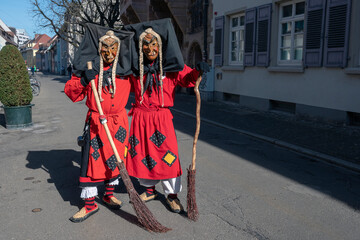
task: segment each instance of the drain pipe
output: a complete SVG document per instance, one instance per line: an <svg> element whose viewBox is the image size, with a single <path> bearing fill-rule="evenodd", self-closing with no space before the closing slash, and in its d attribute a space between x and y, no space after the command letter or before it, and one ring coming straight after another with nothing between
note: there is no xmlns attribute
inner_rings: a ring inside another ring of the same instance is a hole
<svg viewBox="0 0 360 240"><path fill-rule="evenodd" d="M203 31L203 40L204 38L203 47L203 61L206 62L207 62L208 58L207 45L208 19L208 12L209 0L204 0L204 5L203 24L204 24ZM207 84L207 74L204 73L203 76L202 80L200 84L200 88L203 90L206 88Z"/></svg>
<svg viewBox="0 0 360 240"><path fill-rule="evenodd" d="M204 28L204 43L203 60L205 62L207 62L208 57L207 48L207 34L208 18L208 8L209 4L208 0L204 0L204 11L203 18Z"/></svg>

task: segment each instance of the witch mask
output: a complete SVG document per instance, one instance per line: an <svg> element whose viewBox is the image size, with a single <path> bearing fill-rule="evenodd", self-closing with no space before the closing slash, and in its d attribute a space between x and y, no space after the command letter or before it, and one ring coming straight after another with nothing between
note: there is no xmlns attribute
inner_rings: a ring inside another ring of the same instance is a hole
<svg viewBox="0 0 360 240"><path fill-rule="evenodd" d="M110 93L112 93L113 98L116 90L116 84L115 80L116 74L116 68L118 60L119 52L120 39L115 36L113 31L111 30L99 39L99 54L101 55L100 60L100 68L99 77L98 92L100 100L100 101L104 101L103 100L101 96L102 90L104 69L104 65L107 66L113 63L114 63L111 72L112 72L111 77L111 83L109 80Z"/></svg>
<svg viewBox="0 0 360 240"><path fill-rule="evenodd" d="M110 65L115 59L118 49L118 42L115 40L111 38L105 38L107 39L103 40L101 49L100 50L100 54L105 64Z"/></svg>
<svg viewBox="0 0 360 240"><path fill-rule="evenodd" d="M99 39L99 53L101 56L104 64L109 65L114 62L114 61L118 55L119 51L119 46L120 40L115 36L113 31L108 31L104 36Z"/></svg>
<svg viewBox="0 0 360 240"><path fill-rule="evenodd" d="M159 52L159 44L157 38L153 35L149 33L148 33L144 36L143 41L143 46L142 50L147 59L151 61L151 62L155 60L158 56Z"/></svg>

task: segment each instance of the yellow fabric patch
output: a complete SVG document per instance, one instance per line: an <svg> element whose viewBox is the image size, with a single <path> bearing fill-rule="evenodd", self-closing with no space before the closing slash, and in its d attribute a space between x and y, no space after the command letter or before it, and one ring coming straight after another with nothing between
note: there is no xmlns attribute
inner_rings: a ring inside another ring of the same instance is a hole
<svg viewBox="0 0 360 240"><path fill-rule="evenodd" d="M128 151L128 147L126 146L125 145L124 154L125 159L127 156Z"/></svg>
<svg viewBox="0 0 360 240"><path fill-rule="evenodd" d="M168 152L164 158L163 157L164 161L165 161L169 164L167 165L173 165L171 164L175 161L176 157L169 153Z"/></svg>

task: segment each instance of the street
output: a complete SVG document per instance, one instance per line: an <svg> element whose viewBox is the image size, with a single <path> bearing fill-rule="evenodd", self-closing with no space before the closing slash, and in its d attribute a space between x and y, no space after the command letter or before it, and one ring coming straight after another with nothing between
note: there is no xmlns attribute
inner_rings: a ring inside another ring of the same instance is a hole
<svg viewBox="0 0 360 240"><path fill-rule="evenodd" d="M125 205L119 210L109 210L98 198L99 212L82 223L73 223L68 220L83 204L77 184L79 171L80 149L76 143L77 136L81 135L87 109L84 102L72 103L63 92L66 76L38 74L37 78L41 83L40 95L33 98L33 127L19 130L7 130L2 123L0 130L0 239L57 239L61 240L76 239L168 239L181 240L194 239L198 240L275 239L315 239L319 240L360 239L360 184L359 173L326 164L274 145L251 138L225 128L221 128L208 123L202 123L197 148L196 196L200 215L198 222L192 222L186 218L186 213L176 214L169 211L160 184L156 187L161 194L156 201L146 203L150 210L163 225L172 228L170 232L162 234L150 233L138 226L136 217L123 183L116 187L115 194ZM179 196L186 210L186 169L191 161L193 135L195 130L195 119L173 110L175 128L179 145L179 153L184 174L182 179L183 189ZM142 190L134 178L133 183L141 194ZM0 122L4 123L4 113L0 109ZM182 103L175 101L175 108ZM131 95L129 103L135 99ZM99 194L104 191L100 187Z"/></svg>

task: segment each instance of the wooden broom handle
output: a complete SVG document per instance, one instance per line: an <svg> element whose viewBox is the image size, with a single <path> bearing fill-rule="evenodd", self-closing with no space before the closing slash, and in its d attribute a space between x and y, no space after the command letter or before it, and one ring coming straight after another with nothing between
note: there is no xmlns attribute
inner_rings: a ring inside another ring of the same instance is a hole
<svg viewBox="0 0 360 240"><path fill-rule="evenodd" d="M105 130L106 134L112 148L115 156L118 162L121 163L122 161L119 155L109 129L106 122L102 124L104 125ZM104 114L102 108L97 91L95 83L95 81L94 79L90 81L91 86L95 99L99 114L101 115L99 116L104 116ZM87 63L87 67L89 70L92 69L92 62L90 61L88 62Z"/></svg>
<svg viewBox="0 0 360 240"><path fill-rule="evenodd" d="M200 117L201 99L200 93L199 90L199 85L202 79L202 74L200 73L198 77L194 87L194 91L196 96L196 129L195 131L193 144L192 159L191 170L195 170L196 166L196 147L199 134L200 130L200 121L201 121Z"/></svg>

